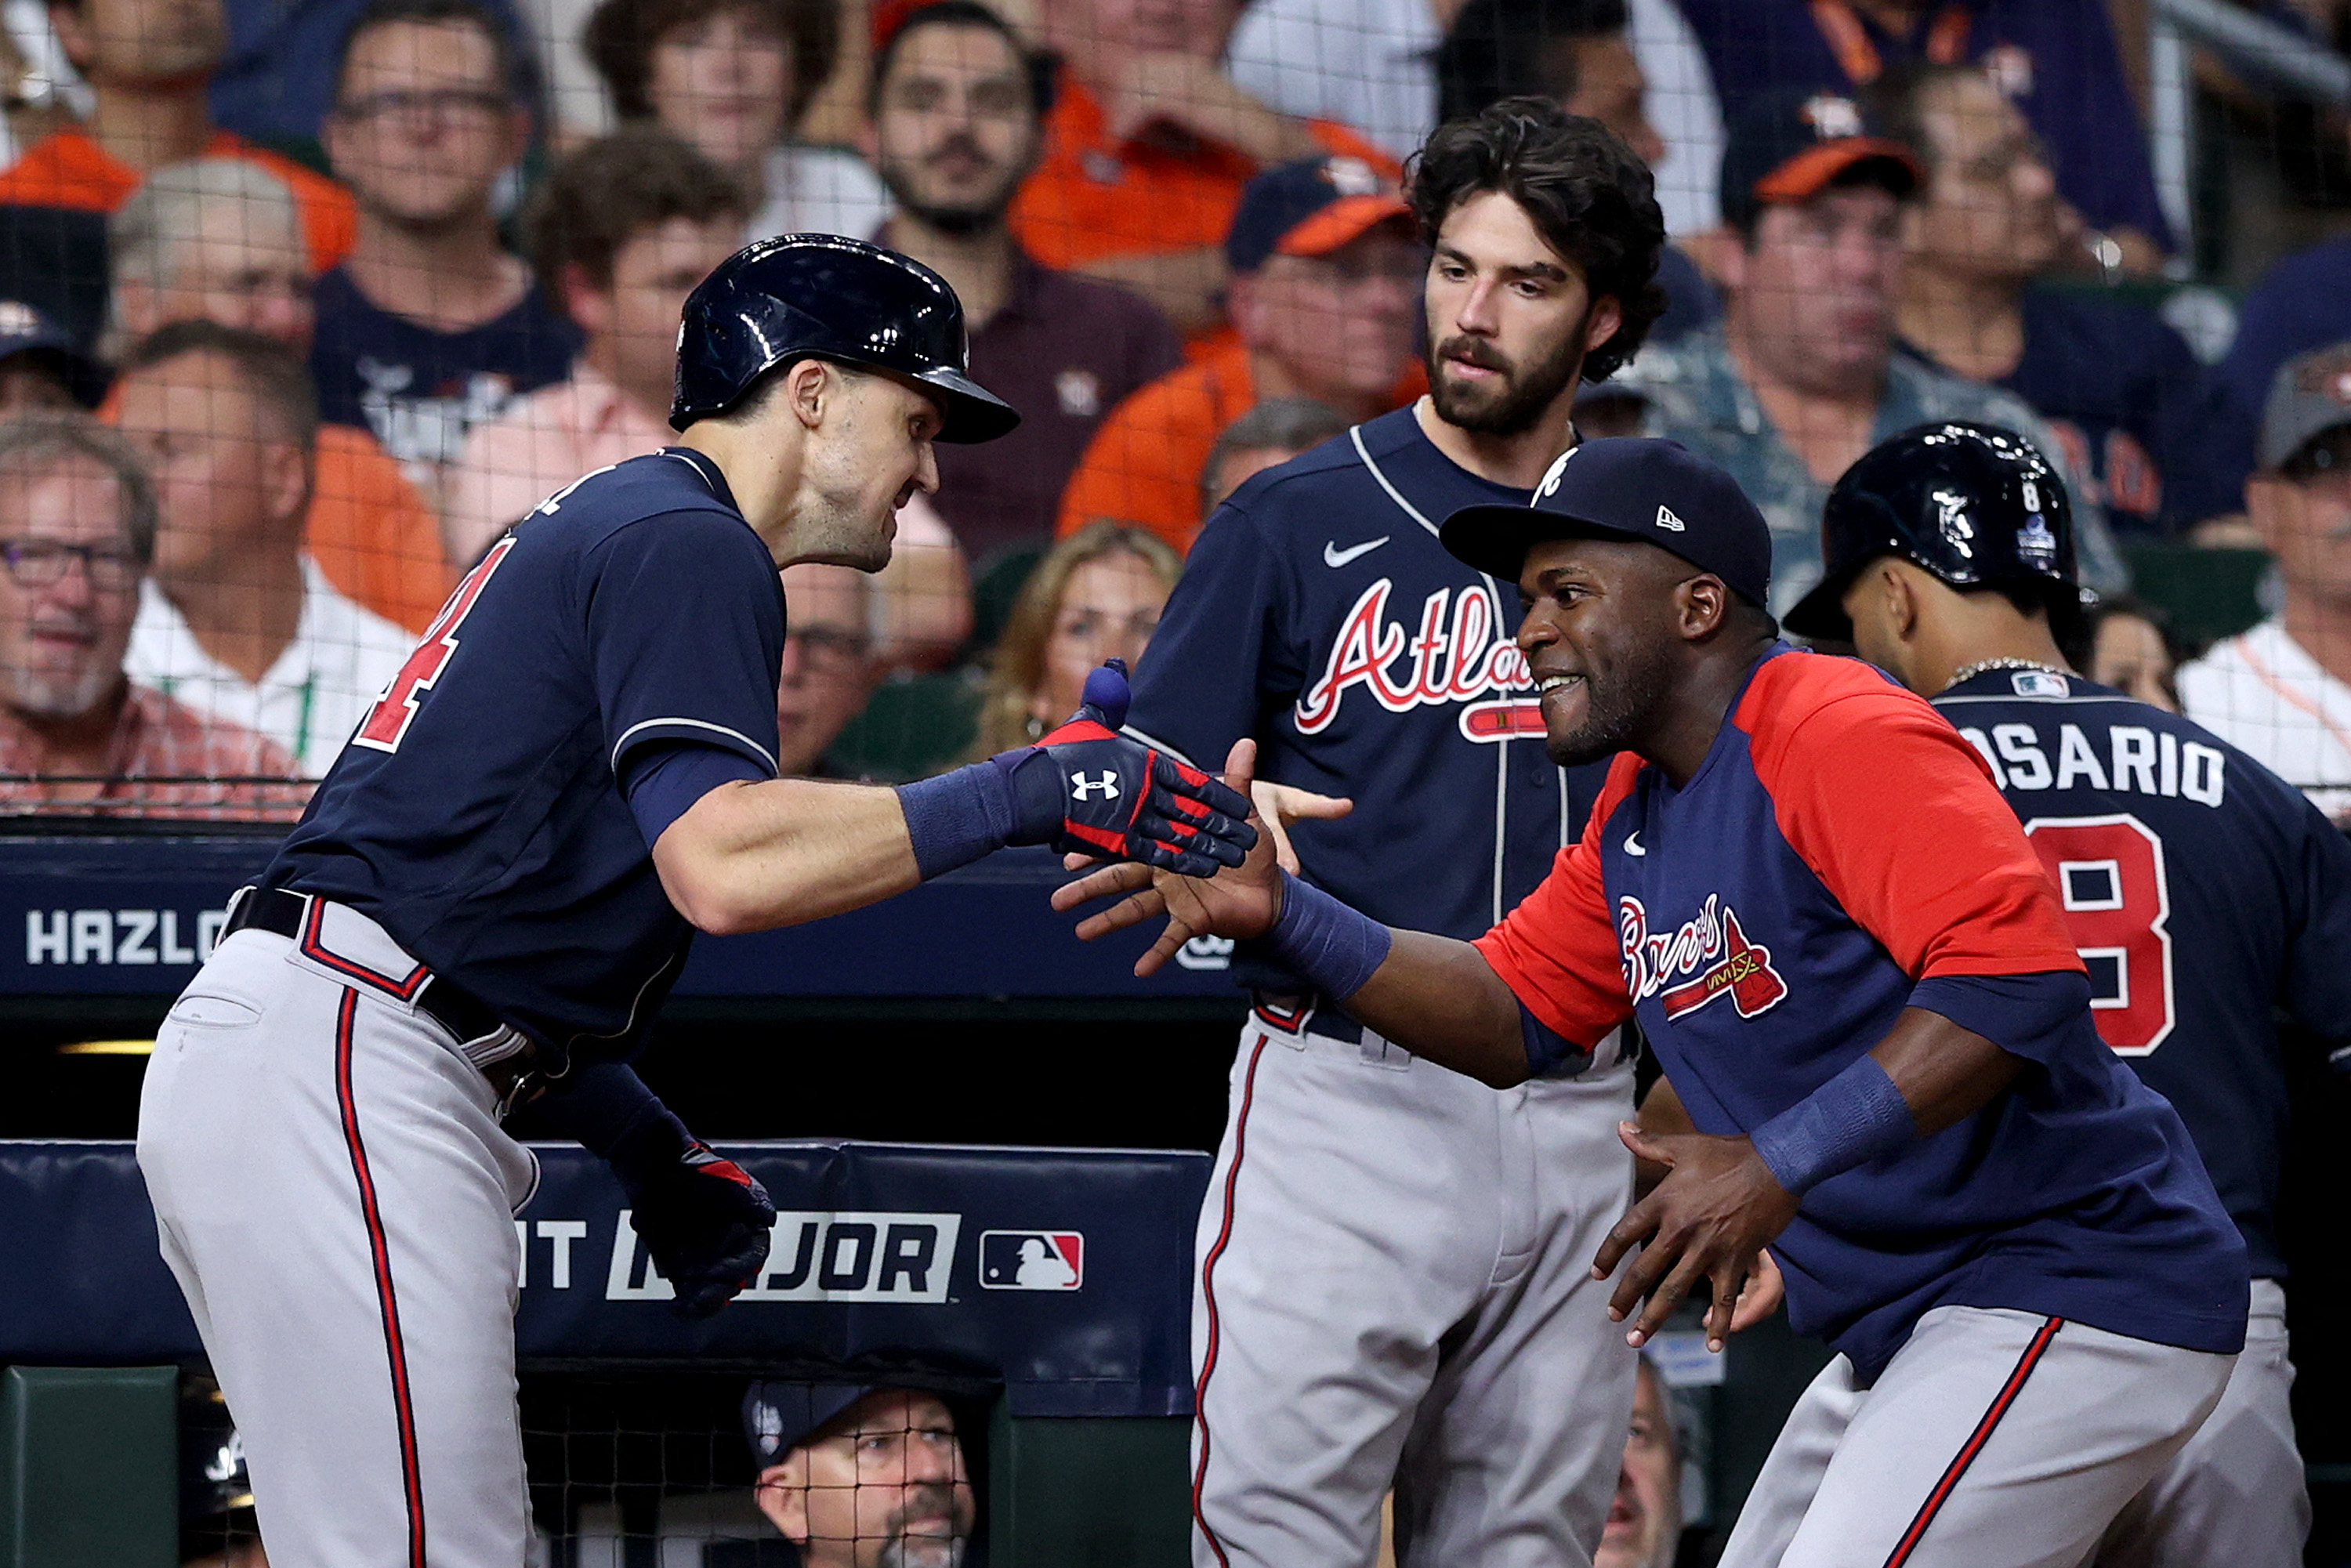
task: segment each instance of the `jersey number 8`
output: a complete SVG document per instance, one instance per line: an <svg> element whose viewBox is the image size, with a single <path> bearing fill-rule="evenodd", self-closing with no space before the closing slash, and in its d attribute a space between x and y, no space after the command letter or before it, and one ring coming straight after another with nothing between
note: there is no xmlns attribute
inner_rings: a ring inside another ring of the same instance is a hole
<svg viewBox="0 0 2351 1568"><path fill-rule="evenodd" d="M2166 927L2170 905L2162 840L2133 814L2092 817L2035 818L2023 829L2060 892L2068 926L2091 977L2093 1019L2102 1039L2120 1055L2149 1055L2174 1028L2172 939Z"/></svg>
<svg viewBox="0 0 2351 1568"><path fill-rule="evenodd" d="M516 542L511 533L500 539L458 585L387 687L372 706L352 738L351 744L388 752L396 751L414 716L420 695L434 685L457 648L457 632L495 570Z"/></svg>

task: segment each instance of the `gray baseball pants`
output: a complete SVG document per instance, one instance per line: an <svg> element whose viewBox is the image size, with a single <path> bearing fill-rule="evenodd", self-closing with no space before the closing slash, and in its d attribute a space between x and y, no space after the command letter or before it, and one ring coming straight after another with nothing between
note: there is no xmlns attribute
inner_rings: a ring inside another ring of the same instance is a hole
<svg viewBox="0 0 2351 1568"><path fill-rule="evenodd" d="M1743 1508L1719 1568L2081 1568L2116 1518L2182 1448L2219 1402L2237 1358L2171 1347L2020 1311L1946 1306L1928 1312L1871 1388L1855 1388L1851 1362L1840 1355L1817 1376L1789 1417Z"/></svg>
<svg viewBox="0 0 2351 1568"><path fill-rule="evenodd" d="M1358 1043L1251 1020L1234 1065L1228 1123L1198 1229L1193 1344L1198 1398L1193 1449L1196 1568L1369 1568L1376 1557L1381 1499L1395 1488L1397 1551L1402 1564L1569 1568L1590 1564L1612 1500L1629 1421L1635 1357L1604 1312L1610 1286L1590 1281L1591 1259L1628 1203L1632 1164L1614 1130L1632 1112L1632 1067L1612 1061L1580 1078L1543 1080L1499 1092L1367 1035Z"/></svg>
<svg viewBox="0 0 2351 1568"><path fill-rule="evenodd" d="M249 929L228 936L175 1005L159 1033L142 1091L137 1154L157 1217L162 1253L181 1285L246 1450L265 1550L287 1568L522 1568L529 1532L517 1408L513 1323L520 1259L511 1215L530 1197L537 1161L500 1129L491 1085L443 1026L362 977L310 956L287 937ZM371 921L331 906L319 939L333 956L396 983L415 967Z"/></svg>

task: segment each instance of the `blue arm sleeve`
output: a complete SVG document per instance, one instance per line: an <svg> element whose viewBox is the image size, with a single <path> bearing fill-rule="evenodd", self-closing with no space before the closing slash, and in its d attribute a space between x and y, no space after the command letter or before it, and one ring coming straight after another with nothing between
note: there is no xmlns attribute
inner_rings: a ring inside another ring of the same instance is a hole
<svg viewBox="0 0 2351 1568"><path fill-rule="evenodd" d="M1910 996L1908 1005L1934 1012L1990 1040L2010 1053L2041 1063L2048 1063L2086 1021L2090 992L2087 977L2080 971L2051 971L2015 976L1934 976L1917 982Z"/></svg>
<svg viewBox="0 0 2351 1568"><path fill-rule="evenodd" d="M696 743L633 748L622 760L622 789L649 849L664 831L710 790L733 780L764 781L771 776L758 764L737 751Z"/></svg>
<svg viewBox="0 0 2351 1568"><path fill-rule="evenodd" d="M643 1145L655 1145L659 1157L673 1158L691 1143L691 1135L629 1066L616 1062L591 1062L578 1065L559 1088L533 1107L544 1120L607 1162Z"/></svg>

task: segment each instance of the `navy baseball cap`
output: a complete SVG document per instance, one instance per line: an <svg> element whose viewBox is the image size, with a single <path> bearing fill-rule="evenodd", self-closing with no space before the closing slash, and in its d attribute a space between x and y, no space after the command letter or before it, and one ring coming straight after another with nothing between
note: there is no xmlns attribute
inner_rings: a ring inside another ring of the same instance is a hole
<svg viewBox="0 0 2351 1568"><path fill-rule="evenodd" d="M81 407L94 409L102 401L107 382L106 373L67 329L35 307L20 300L0 298L0 361L19 354L31 354L50 367L51 371Z"/></svg>
<svg viewBox="0 0 2351 1568"><path fill-rule="evenodd" d="M1760 512L1728 473L1668 440L1642 437L1593 439L1569 450L1554 462L1526 507L1483 503L1448 515L1439 532L1442 544L1457 559L1499 580L1517 582L1530 548L1537 542L1567 538L1622 538L1656 546L1721 578L1733 591L1760 608L1766 605L1771 558L1771 530Z"/></svg>
<svg viewBox="0 0 2351 1568"><path fill-rule="evenodd" d="M1363 158L1340 155L1295 162L1263 172L1249 182L1227 235L1225 249L1229 268L1238 273L1254 272L1275 254L1305 256L1326 256L1384 224L1416 238L1416 221L1392 181Z"/></svg>
<svg viewBox="0 0 2351 1568"><path fill-rule="evenodd" d="M1908 145L1883 134L1851 98L1811 89L1783 88L1754 99L1729 129L1720 170L1719 203L1725 220L1740 229L1748 229L1765 206L1802 203L1834 183L1876 183L1900 199L1911 196L1924 179L1923 166Z"/></svg>
<svg viewBox="0 0 2351 1568"><path fill-rule="evenodd" d="M778 1463L787 1453L882 1385L818 1382L804 1380L763 1380L751 1383L741 1404L745 1433L758 1468L763 1469Z"/></svg>

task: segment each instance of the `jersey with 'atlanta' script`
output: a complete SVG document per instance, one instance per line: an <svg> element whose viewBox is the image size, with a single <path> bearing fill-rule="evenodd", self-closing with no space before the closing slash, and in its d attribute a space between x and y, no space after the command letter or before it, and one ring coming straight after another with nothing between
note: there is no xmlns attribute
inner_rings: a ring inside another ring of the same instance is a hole
<svg viewBox="0 0 2351 1568"><path fill-rule="evenodd" d="M1681 787L1631 754L1617 758L1583 835L1535 893L1477 944L1535 1016L1571 1040L1589 1044L1635 1011L1694 1124L1708 1134L1745 1134L1809 1095L1882 1040L1908 1006L1935 1010L2024 1060L2011 1087L1951 1127L1815 1186L1772 1249L1784 1274L1792 1323L1848 1354L1864 1384L1874 1380L1923 1313L1943 1304L2025 1310L2182 1348L2231 1354L2241 1345L2250 1285L2245 1253L2175 1113L2103 1046L2092 1025L2082 964L2041 863L1971 748L1931 707L1863 664L1780 646L1752 671L1698 771Z"/></svg>

